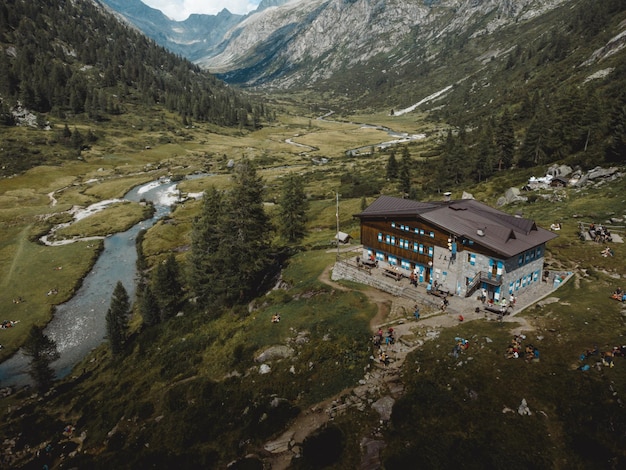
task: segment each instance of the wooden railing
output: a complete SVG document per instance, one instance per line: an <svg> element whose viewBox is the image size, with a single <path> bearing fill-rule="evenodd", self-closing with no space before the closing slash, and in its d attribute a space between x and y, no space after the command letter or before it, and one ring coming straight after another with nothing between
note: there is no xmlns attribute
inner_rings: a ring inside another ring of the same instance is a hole
<svg viewBox="0 0 626 470"><path fill-rule="evenodd" d="M496 275L483 271L478 271L475 275L471 283L467 286L467 290L465 296L468 297L473 294L473 293L481 282L485 281L489 281L490 283L498 286L501 285L501 276Z"/></svg>

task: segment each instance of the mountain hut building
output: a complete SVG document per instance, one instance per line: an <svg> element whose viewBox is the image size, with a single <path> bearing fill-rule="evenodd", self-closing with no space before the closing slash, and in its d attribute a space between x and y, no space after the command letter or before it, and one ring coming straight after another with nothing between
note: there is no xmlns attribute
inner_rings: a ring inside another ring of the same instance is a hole
<svg viewBox="0 0 626 470"><path fill-rule="evenodd" d="M542 281L546 243L558 235L535 225L535 221L504 213L472 199L450 200L447 192L445 200L437 202L422 202L386 196L381 196L361 213L354 215L360 219L361 242L363 246L362 259L373 259L397 268L407 276L414 270L420 283L432 284L436 281L438 286L454 294L467 297L479 289L486 289L488 298L498 302L512 294L517 294Z"/></svg>

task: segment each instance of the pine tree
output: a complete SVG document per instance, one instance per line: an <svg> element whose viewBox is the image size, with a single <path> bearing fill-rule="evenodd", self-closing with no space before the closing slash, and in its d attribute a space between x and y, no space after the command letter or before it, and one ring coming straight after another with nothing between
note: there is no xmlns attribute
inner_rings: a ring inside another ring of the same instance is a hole
<svg viewBox="0 0 626 470"><path fill-rule="evenodd" d="M228 305L247 300L258 288L270 263L269 256L271 227L263 206L264 186L262 179L257 175L256 168L249 160L244 158L236 167L233 177L235 185L230 194L229 209L224 220L225 225L222 231L230 235L221 242L218 257L224 261L223 297Z"/></svg>
<svg viewBox="0 0 626 470"><path fill-rule="evenodd" d="M395 180L398 176L398 163L396 159L395 152L396 151L392 150L388 159L386 169L386 176L388 180Z"/></svg>
<svg viewBox="0 0 626 470"><path fill-rule="evenodd" d="M411 171L413 164L410 153L407 146L403 147L401 162L400 160L399 174L399 178L400 182L401 190L404 195L408 195L410 193L411 185Z"/></svg>
<svg viewBox="0 0 626 470"><path fill-rule="evenodd" d="M175 315L178 311L182 303L182 286L180 280L180 272L179 267L174 255L170 254L164 261L157 266L153 279L152 285L153 291L160 309L162 321Z"/></svg>
<svg viewBox="0 0 626 470"><path fill-rule="evenodd" d="M263 180L257 176L256 170L249 160L244 159L236 167L233 175L234 187L227 195L221 196L214 190L205 196L205 202L202 215L194 224L192 236L192 253L190 259L191 284L199 306L206 308L210 307L229 306L246 301L255 294L267 275L271 260L269 252L271 246L270 241L271 227L263 206Z"/></svg>
<svg viewBox="0 0 626 470"><path fill-rule="evenodd" d="M121 281L118 281L114 290L111 300L110 306L107 312L106 317L107 333L112 353L116 355L122 352L124 343L126 338L128 317L130 310L130 300L128 294Z"/></svg>
<svg viewBox="0 0 626 470"><path fill-rule="evenodd" d="M160 308L157 299L150 286L146 286L141 296L139 306L140 313L142 317L142 322L144 326L153 326L160 322Z"/></svg>
<svg viewBox="0 0 626 470"><path fill-rule="evenodd" d="M27 338L23 346L24 354L30 358L29 374L33 380L36 388L40 393L44 393L49 390L54 380L55 374L50 364L60 357L55 342L43 333L43 329L35 325L31 327Z"/></svg>
<svg viewBox="0 0 626 470"><path fill-rule="evenodd" d="M515 139L513 126L511 116L506 108L497 126L497 132L495 137L497 150L498 170L506 169L510 168L513 162L515 145Z"/></svg>
<svg viewBox="0 0 626 470"><path fill-rule="evenodd" d="M605 159L609 162L618 163L622 164L626 162L626 94L622 94L615 105L611 114L609 125L609 141L605 151Z"/></svg>
<svg viewBox="0 0 626 470"><path fill-rule="evenodd" d="M543 121L539 118L537 118L532 121L527 130L525 138L520 149L520 153L518 161L518 166L527 168L544 163L546 158L546 130Z"/></svg>
<svg viewBox="0 0 626 470"><path fill-rule="evenodd" d="M291 174L287 176L283 181L282 194L281 192L279 219L280 223L279 227L279 231L282 236L290 242L293 242L303 238L306 232L306 225L307 219L306 212L308 207L308 203L304 189L304 182L301 176Z"/></svg>
<svg viewBox="0 0 626 470"><path fill-rule="evenodd" d="M225 210L225 201L223 195L213 187L204 192L202 209L200 215L193 223L191 250L189 261L190 285L197 302L201 307L207 307L215 298L213 280L219 276L219 261L217 257L217 252L221 242L228 235L221 232Z"/></svg>

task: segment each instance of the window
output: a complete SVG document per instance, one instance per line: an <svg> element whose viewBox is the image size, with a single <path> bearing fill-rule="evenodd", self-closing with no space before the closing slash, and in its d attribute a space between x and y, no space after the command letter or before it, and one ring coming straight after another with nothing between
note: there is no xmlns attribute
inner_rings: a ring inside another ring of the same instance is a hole
<svg viewBox="0 0 626 470"><path fill-rule="evenodd" d="M420 254L424 254L424 246L423 244L419 244L419 252Z"/></svg>
<svg viewBox="0 0 626 470"><path fill-rule="evenodd" d="M524 260L524 259L523 255L519 255L518 261L518 265L521 266L523 264Z"/></svg>
<svg viewBox="0 0 626 470"><path fill-rule="evenodd" d="M382 244L383 238L383 234L379 232L378 235L378 242L381 242Z"/></svg>
<svg viewBox="0 0 626 470"><path fill-rule="evenodd" d="M424 231L425 230L421 229L419 230L419 234L423 236L424 235Z"/></svg>
<svg viewBox="0 0 626 470"><path fill-rule="evenodd" d="M394 245L396 244L396 241L395 236L391 236L391 244Z"/></svg>
<svg viewBox="0 0 626 470"><path fill-rule="evenodd" d="M413 245L413 250L414 252L418 252L418 245L419 247L418 243L414 242Z"/></svg>
<svg viewBox="0 0 626 470"><path fill-rule="evenodd" d="M476 262L476 254L472 253L470 253L469 256L469 261L470 265L475 266Z"/></svg>
<svg viewBox="0 0 626 470"><path fill-rule="evenodd" d="M394 228L396 227L396 223L395 222L391 222L391 227Z"/></svg>
<svg viewBox="0 0 626 470"><path fill-rule="evenodd" d="M542 253L542 249L541 247L537 247L536 252L536 254L537 258L541 257Z"/></svg>
<svg viewBox="0 0 626 470"><path fill-rule="evenodd" d="M434 249L431 245L429 248L428 246L428 255L429 257L433 257L434 253Z"/></svg>
<svg viewBox="0 0 626 470"><path fill-rule="evenodd" d="M432 231L430 231L429 234L430 237L433 238L435 237L435 233Z"/></svg>
<svg viewBox="0 0 626 470"><path fill-rule="evenodd" d="M404 247L405 249L409 249L409 242L408 240L404 240Z"/></svg>

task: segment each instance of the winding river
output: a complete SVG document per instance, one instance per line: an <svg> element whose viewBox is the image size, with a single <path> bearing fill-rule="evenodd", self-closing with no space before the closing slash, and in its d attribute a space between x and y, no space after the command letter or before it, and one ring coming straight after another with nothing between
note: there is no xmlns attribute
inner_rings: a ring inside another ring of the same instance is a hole
<svg viewBox="0 0 626 470"><path fill-rule="evenodd" d="M125 195L123 199L136 202L143 200L151 201L155 207L155 214L151 219L142 221L128 230L105 238L104 249L74 297L65 303L56 307L53 318L43 332L56 342L61 357L51 365L59 379L71 373L72 367L103 341L106 334L106 315L115 285L121 281L132 300L135 293L136 267L137 253L135 243L139 231L150 227L159 219L171 211L171 207L180 197L175 183L168 180L160 180L136 187ZM0 386L21 386L32 383L27 371L29 360L22 352L18 352L0 365Z"/></svg>

